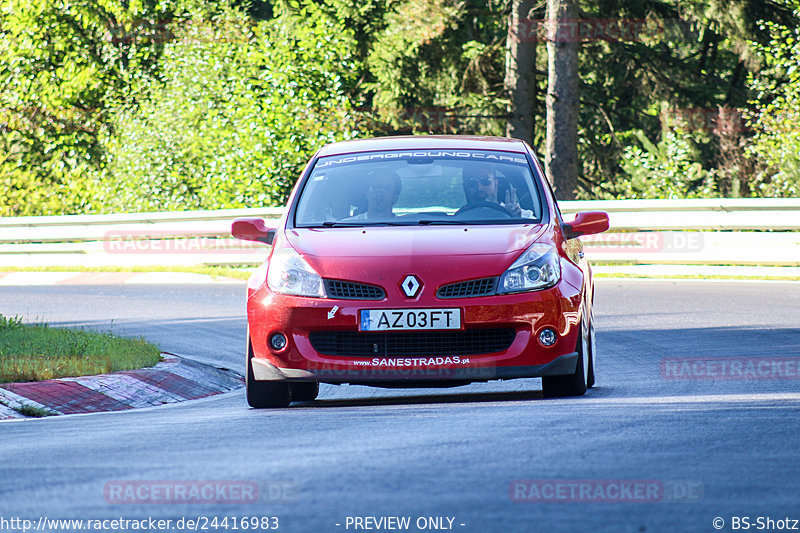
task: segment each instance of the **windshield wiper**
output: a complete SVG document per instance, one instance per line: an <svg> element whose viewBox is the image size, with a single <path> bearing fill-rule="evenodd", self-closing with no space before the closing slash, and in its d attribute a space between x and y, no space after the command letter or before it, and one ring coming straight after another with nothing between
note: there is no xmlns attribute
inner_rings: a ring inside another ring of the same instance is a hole
<svg viewBox="0 0 800 533"><path fill-rule="evenodd" d="M456 220L434 219L422 219L416 222L419 225L464 225L466 221L460 220Z"/></svg>
<svg viewBox="0 0 800 533"><path fill-rule="evenodd" d="M381 226L403 226L410 224L407 222L394 222L388 221L372 222L364 220L366 221L325 221L321 223L321 227L358 227Z"/></svg>
<svg viewBox="0 0 800 533"><path fill-rule="evenodd" d="M464 219L452 220L430 219L424 219L417 221L417 225L463 225L467 226L472 225L496 225L519 224L530 223L525 219L500 219L478 220Z"/></svg>
<svg viewBox="0 0 800 533"><path fill-rule="evenodd" d="M323 227L345 226L356 226L360 224L356 223L357 224L350 223L346 223L334 221L325 221L320 225Z"/></svg>

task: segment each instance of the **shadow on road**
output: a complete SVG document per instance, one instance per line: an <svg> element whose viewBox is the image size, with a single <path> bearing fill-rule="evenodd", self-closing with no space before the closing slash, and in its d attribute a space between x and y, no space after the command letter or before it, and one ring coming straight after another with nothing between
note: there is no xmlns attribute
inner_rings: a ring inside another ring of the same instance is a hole
<svg viewBox="0 0 800 533"><path fill-rule="evenodd" d="M370 406L436 404L465 403L508 402L538 400L543 399L541 390L534 390L530 391L492 392L481 393L477 392L445 394L404 395L346 399L321 399L311 402L300 402L293 404L293 407L320 408Z"/></svg>

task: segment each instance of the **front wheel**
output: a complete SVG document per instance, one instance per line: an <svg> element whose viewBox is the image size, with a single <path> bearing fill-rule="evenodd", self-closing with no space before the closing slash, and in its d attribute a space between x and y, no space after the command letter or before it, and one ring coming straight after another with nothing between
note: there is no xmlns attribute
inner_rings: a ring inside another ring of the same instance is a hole
<svg viewBox="0 0 800 533"><path fill-rule="evenodd" d="M248 341L247 371L246 376L246 389L247 401L250 406L254 408L270 408L285 407L289 405L290 401L290 393L288 383L281 381L259 381L255 380L252 364L253 354L252 344Z"/></svg>
<svg viewBox="0 0 800 533"><path fill-rule="evenodd" d="M589 360L587 382L587 388L592 388L595 383L595 356L597 352L596 349L596 337L593 316L593 312L592 314L589 331L589 341L588 345L589 349Z"/></svg>
<svg viewBox="0 0 800 533"><path fill-rule="evenodd" d="M590 327L586 326L586 320L581 321L581 334L579 337L576 348L578 355L576 369L573 375L542 377L543 393L544 397L549 398L579 396L584 395L589 385L586 378L593 373L590 368L592 363L591 359L590 338Z"/></svg>

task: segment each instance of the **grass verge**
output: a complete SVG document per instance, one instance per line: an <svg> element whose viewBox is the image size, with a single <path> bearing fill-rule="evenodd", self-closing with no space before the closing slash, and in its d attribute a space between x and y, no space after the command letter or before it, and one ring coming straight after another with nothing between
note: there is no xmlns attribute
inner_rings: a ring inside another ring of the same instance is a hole
<svg viewBox="0 0 800 533"><path fill-rule="evenodd" d="M24 325L19 317L7 318L0 314L0 383L38 381L64 377L92 375L152 366L159 362L161 357L158 348L142 339L130 339L118 337L108 332L97 332L84 330L52 328L47 325Z"/></svg>

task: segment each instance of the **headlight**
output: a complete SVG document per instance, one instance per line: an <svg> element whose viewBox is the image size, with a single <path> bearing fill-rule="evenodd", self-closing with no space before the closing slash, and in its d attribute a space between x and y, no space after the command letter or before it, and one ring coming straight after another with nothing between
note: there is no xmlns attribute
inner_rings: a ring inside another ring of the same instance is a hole
<svg viewBox="0 0 800 533"><path fill-rule="evenodd" d="M555 248L546 244L536 243L528 248L501 276L497 293L499 294L546 289L554 285L559 281L561 273L559 256Z"/></svg>
<svg viewBox="0 0 800 533"><path fill-rule="evenodd" d="M294 249L288 247L275 250L269 262L267 280L269 288L276 293L301 296L318 297L326 297L322 279L313 269Z"/></svg>

